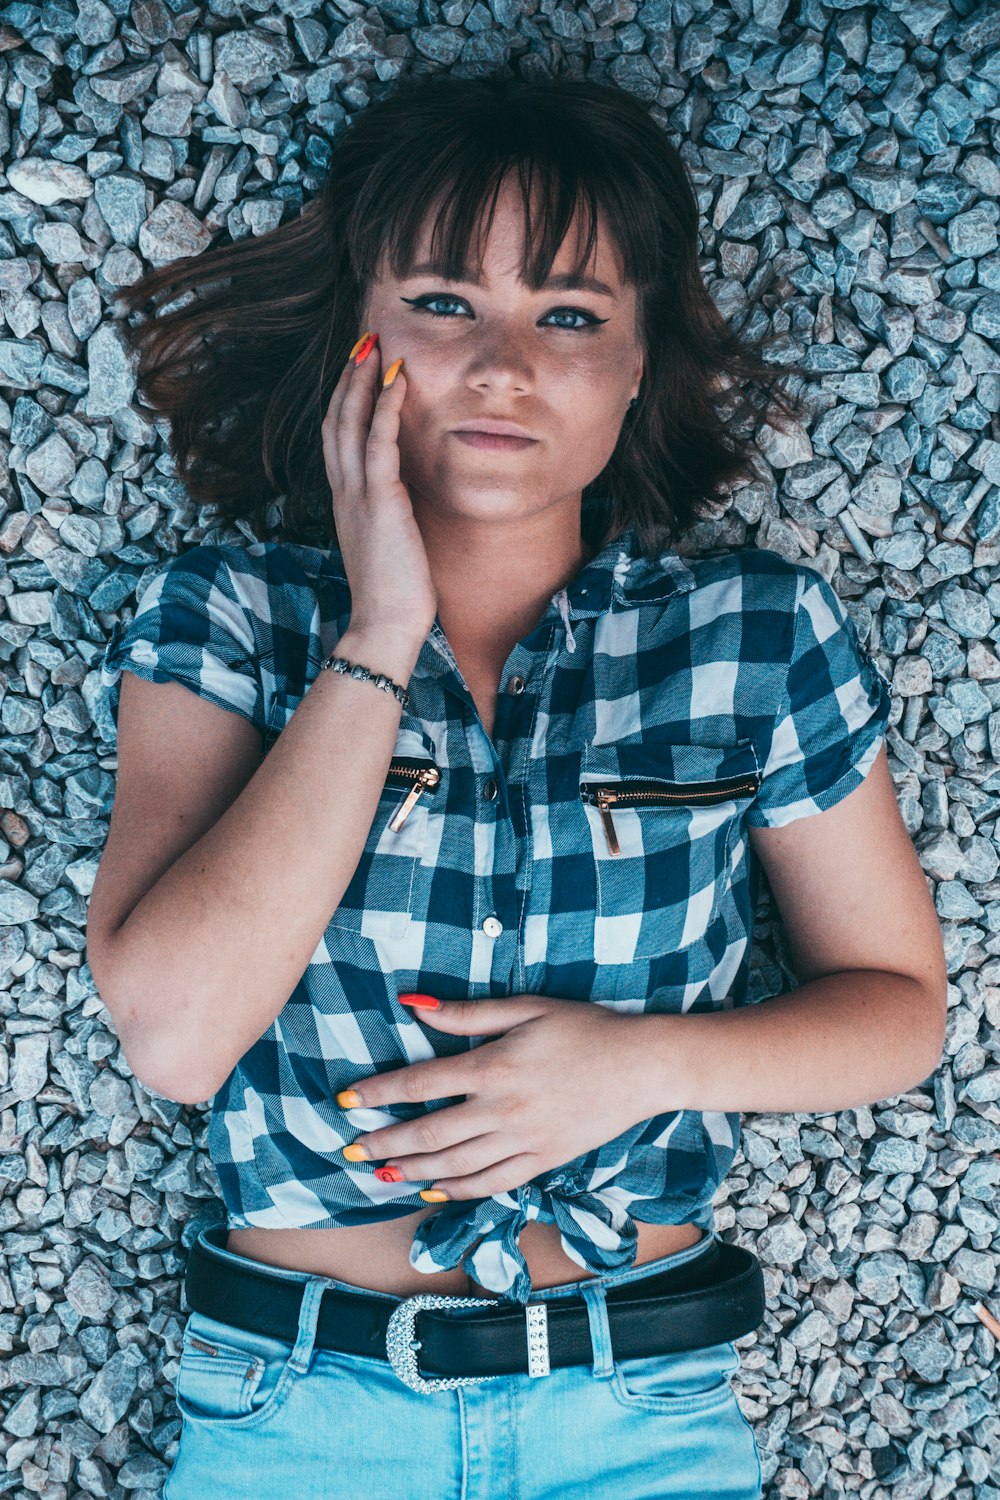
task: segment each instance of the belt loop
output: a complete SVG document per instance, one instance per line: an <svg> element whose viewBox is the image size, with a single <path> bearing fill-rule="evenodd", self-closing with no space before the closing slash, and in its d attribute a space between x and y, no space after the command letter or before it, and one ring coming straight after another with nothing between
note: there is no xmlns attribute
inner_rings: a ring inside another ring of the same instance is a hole
<svg viewBox="0 0 1000 1500"><path fill-rule="evenodd" d="M313 1274L305 1284L298 1314L298 1329L295 1343L288 1362L297 1372L302 1373L308 1370L314 1350L320 1309L323 1293L334 1283L328 1278Z"/></svg>
<svg viewBox="0 0 1000 1500"><path fill-rule="evenodd" d="M593 1356L592 1378L609 1378L613 1373L614 1366L604 1284L598 1279L590 1279L580 1282L580 1291L584 1298L587 1311Z"/></svg>

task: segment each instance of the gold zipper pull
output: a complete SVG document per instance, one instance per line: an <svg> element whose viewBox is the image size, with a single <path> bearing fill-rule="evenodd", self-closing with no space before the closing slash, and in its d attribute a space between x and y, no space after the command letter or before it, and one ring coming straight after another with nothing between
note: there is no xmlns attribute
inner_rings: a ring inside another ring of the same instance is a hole
<svg viewBox="0 0 1000 1500"><path fill-rule="evenodd" d="M389 827L391 831L398 831L401 827L425 787L436 785L440 778L440 772L435 766L418 772L417 778L402 805L391 821Z"/></svg>
<svg viewBox="0 0 1000 1500"><path fill-rule="evenodd" d="M601 788L596 789L597 804L601 815L610 854L615 856L620 854L620 848L614 827L611 811L611 803L617 800L616 794Z"/></svg>

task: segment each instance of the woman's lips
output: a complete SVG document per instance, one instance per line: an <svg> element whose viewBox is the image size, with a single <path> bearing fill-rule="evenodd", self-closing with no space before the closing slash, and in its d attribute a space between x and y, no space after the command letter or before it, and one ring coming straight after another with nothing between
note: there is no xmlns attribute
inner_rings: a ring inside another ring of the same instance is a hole
<svg viewBox="0 0 1000 1500"><path fill-rule="evenodd" d="M469 431L457 431L453 434L459 439L472 446L494 451L514 451L532 446L536 440L530 439Z"/></svg>

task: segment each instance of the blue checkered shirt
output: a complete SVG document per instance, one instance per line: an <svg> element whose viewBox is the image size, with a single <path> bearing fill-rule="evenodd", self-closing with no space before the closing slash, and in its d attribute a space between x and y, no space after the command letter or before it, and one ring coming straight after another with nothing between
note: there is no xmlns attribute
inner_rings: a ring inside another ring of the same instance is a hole
<svg viewBox="0 0 1000 1500"><path fill-rule="evenodd" d="M596 554L551 601L535 628L514 646L502 670L493 735L488 737L437 619L420 650L385 785L359 863L300 980L272 1024L239 1061L214 1097L208 1139L231 1227L342 1227L416 1213L428 1181L380 1182L371 1163L347 1163L340 1150L360 1134L457 1102L450 1099L344 1111L334 1095L365 1077L479 1046L489 1038L454 1036L420 1024L397 996L415 990L450 999L542 994L598 1003L620 1012L705 1012L745 1005L758 874L746 827L775 827L831 807L860 785L882 745L891 691L829 582L808 566L755 547L685 558L670 550L643 560L631 526ZM101 667L106 738L115 737L121 670L155 681L173 680L251 721L270 749L349 623L350 594L339 551L288 543L197 546L174 559L146 585L131 624L116 627ZM713 1225L713 1196L739 1148L739 1113L669 1109L512 1190L444 1205L418 1223L409 1255L412 1267L429 1274L458 1267L505 1300L524 1304L532 1289L518 1234L530 1218L558 1224L562 1248L573 1263L596 1273L633 1264L638 1222Z"/></svg>

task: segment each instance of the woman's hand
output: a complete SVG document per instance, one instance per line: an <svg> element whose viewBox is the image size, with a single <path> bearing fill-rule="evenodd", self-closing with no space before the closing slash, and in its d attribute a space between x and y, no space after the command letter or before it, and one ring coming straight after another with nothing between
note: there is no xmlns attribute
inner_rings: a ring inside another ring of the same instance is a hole
<svg viewBox="0 0 1000 1500"><path fill-rule="evenodd" d="M451 1198L478 1198L510 1190L605 1143L642 1120L630 1082L642 1042L635 1015L612 1011L597 1003L528 995L500 999L441 1002L439 1010L413 1009L421 1023L459 1035L497 1035L497 1040L452 1057L431 1059L358 1081L353 1102L343 1092L336 1097L341 1105L375 1107L465 1095L466 1102L368 1133L346 1150L363 1144L368 1159L399 1168L402 1180L425 1182L429 1178Z"/></svg>
<svg viewBox="0 0 1000 1500"><path fill-rule="evenodd" d="M351 628L355 631L374 628L411 629L421 642L433 625L438 603L422 538L408 492L400 479L399 429L407 381L401 365L392 385L382 388L381 352L376 337L360 364L348 359L334 390L321 428L324 462L332 494L334 522L352 597Z"/></svg>

